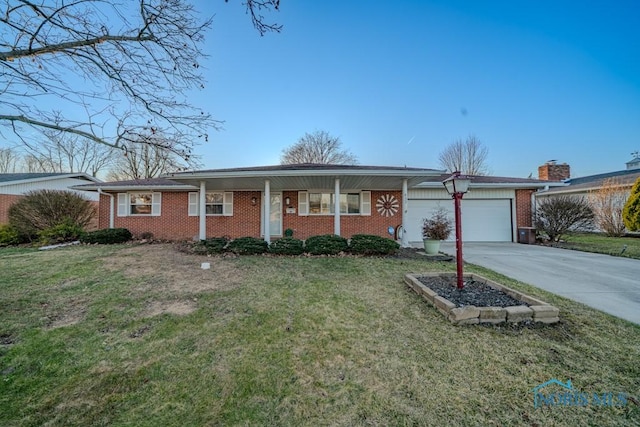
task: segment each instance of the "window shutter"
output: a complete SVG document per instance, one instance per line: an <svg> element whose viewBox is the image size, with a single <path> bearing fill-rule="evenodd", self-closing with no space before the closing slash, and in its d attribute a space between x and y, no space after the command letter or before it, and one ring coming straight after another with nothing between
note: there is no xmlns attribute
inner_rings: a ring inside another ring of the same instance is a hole
<svg viewBox="0 0 640 427"><path fill-rule="evenodd" d="M153 192L155 193L152 193L152 211L151 215L154 216L160 216L161 214L161 197L162 193L157 192Z"/></svg>
<svg viewBox="0 0 640 427"><path fill-rule="evenodd" d="M199 193L195 192L189 192L188 197L188 215L191 216L198 216L199 214L198 210L199 206Z"/></svg>
<svg viewBox="0 0 640 427"><path fill-rule="evenodd" d="M117 210L117 216L121 217L124 216L128 216L129 212L128 207L129 207L128 198L128 194L126 193L118 193L117 196L117 201L118 205Z"/></svg>
<svg viewBox="0 0 640 427"><path fill-rule="evenodd" d="M233 192L224 192L223 203L223 216L233 216Z"/></svg>
<svg viewBox="0 0 640 427"><path fill-rule="evenodd" d="M308 191L301 191L299 192L298 193L298 212L299 216L307 216L309 213Z"/></svg>
<svg viewBox="0 0 640 427"><path fill-rule="evenodd" d="M368 216L372 215L371 214L371 191L362 191L361 194L361 215Z"/></svg>

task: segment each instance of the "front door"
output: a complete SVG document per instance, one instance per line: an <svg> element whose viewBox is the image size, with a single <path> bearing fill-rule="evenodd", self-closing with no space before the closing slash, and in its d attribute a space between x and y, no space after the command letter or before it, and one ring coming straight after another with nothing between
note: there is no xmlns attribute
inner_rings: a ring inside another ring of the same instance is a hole
<svg viewBox="0 0 640 427"><path fill-rule="evenodd" d="M271 193L270 199L270 218L269 227L271 236L282 236L282 193ZM263 213L262 218L265 218ZM262 211L264 212L264 206ZM262 234L264 235L264 231Z"/></svg>

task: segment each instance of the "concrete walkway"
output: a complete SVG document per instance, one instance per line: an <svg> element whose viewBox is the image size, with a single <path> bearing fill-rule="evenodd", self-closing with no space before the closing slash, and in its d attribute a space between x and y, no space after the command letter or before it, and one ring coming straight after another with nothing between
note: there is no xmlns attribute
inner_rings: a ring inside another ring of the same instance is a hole
<svg viewBox="0 0 640 427"><path fill-rule="evenodd" d="M532 245L512 243L477 243L471 242L463 244L463 257L466 262L481 266L553 293L579 302L640 325L640 260ZM444 242L440 251L455 256L455 243Z"/></svg>

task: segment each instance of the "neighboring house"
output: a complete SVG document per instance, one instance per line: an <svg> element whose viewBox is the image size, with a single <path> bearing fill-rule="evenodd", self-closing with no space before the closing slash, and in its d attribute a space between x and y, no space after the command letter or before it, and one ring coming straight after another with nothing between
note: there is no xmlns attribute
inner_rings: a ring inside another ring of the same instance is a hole
<svg viewBox="0 0 640 427"><path fill-rule="evenodd" d="M600 189L605 183L609 182L624 191L629 191L634 183L640 176L640 158L637 154L632 160L626 163L627 168L623 170L575 178L570 178L570 167L566 163L559 165L551 161L539 167L539 173L540 179L546 179L545 177L550 176L555 180L559 180L563 182L564 186L558 186L536 193L537 198L556 196L563 194L570 195L587 196L591 193Z"/></svg>
<svg viewBox="0 0 640 427"><path fill-rule="evenodd" d="M8 210L10 206L27 193L32 191L45 189L50 190L69 190L78 192L87 199L96 202L98 201L98 194L86 191L72 190L72 187L83 184L100 182L99 180L84 173L9 173L7 174L0 174L0 224L8 223Z"/></svg>
<svg viewBox="0 0 640 427"><path fill-rule="evenodd" d="M136 234L150 232L157 238L179 240L224 236L235 238L245 236L263 237L267 240L282 237L287 229L293 230L295 237L303 239L320 234L335 234L347 237L360 233L392 237L400 230L402 245L421 241L421 222L437 204L452 210L453 203L441 183L448 176L442 170L396 167L300 164L196 171L175 173L156 179L87 184L75 188L100 192L99 228L124 227ZM531 225L531 193L552 184L547 181L514 178L482 177L473 177L469 192L463 200L463 240L514 241L517 227ZM334 200L339 200L339 209L334 208Z"/></svg>

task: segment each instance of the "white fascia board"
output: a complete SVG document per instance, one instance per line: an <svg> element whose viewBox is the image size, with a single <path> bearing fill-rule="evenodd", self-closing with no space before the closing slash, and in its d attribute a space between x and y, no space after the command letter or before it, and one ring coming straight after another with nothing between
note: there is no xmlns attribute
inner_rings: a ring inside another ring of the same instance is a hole
<svg viewBox="0 0 640 427"><path fill-rule="evenodd" d="M475 189L480 189L484 188L489 189L501 189L499 188L518 189L545 188L552 186L548 183L479 183L471 183L468 190ZM421 183L411 187L417 189L423 188L427 189L432 188L444 188L443 183L433 182L427 183ZM553 185L555 187L563 187L567 185L562 183Z"/></svg>
<svg viewBox="0 0 640 427"><path fill-rule="evenodd" d="M400 170L393 169L389 170L383 169L359 169L355 170L335 169L325 169L321 170L293 170L269 171L265 170L257 171L238 171L216 172L183 172L176 174L168 174L161 177L174 180L187 179L235 178L276 177L319 176L388 176L412 178L412 177L433 176L441 175L443 171L422 170L418 171Z"/></svg>
<svg viewBox="0 0 640 427"><path fill-rule="evenodd" d="M189 185L175 185L165 186L161 185L151 186L148 185L144 186L123 186L112 185L108 186L77 186L69 187L77 190L92 191L98 191L99 189L103 191L116 191L120 192L139 191L148 191L152 192L163 191L198 191L200 188Z"/></svg>
<svg viewBox="0 0 640 427"><path fill-rule="evenodd" d="M61 179L74 178L83 178L93 182L98 183L102 182L102 181L85 173L70 173L68 174L50 175L48 176L17 180L2 182L0 186L17 185L46 181L53 181Z"/></svg>

